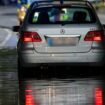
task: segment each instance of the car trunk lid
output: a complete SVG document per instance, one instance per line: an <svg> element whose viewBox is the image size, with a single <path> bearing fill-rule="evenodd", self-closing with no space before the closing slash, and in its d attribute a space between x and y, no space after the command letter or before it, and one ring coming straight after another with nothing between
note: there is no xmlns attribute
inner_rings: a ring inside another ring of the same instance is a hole
<svg viewBox="0 0 105 105"><path fill-rule="evenodd" d="M37 25L37 28L36 26L29 28L28 27L28 31L34 31L38 33L42 40L41 42L33 42L34 47L36 52L41 53L78 53L89 52L91 50L92 42L93 41L85 41L84 39L86 35L90 30L91 32L91 29L96 29L96 27L91 25L92 26L88 25L90 26L84 25L82 23L81 27L78 25L67 25L63 26L57 25L59 26L55 25Z"/></svg>

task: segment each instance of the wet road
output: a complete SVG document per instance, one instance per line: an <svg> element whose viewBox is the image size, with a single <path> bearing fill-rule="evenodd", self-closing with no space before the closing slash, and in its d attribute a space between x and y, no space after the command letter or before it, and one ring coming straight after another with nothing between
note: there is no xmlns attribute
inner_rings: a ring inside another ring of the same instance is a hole
<svg viewBox="0 0 105 105"><path fill-rule="evenodd" d="M91 89L95 86L97 86L93 84L97 83L101 83L103 81L95 80L93 79L98 78L102 78L101 73L99 75L99 72L96 73L95 68L76 68L76 72L75 70L74 71L75 67L68 67L66 68L62 66L63 67L55 67L46 69L42 69L36 68L38 69L32 68L30 70L31 74L27 73L25 74L25 78L22 80L18 82L17 69L17 57L16 46L12 47L9 47L1 49L0 50L0 105L7 105L5 104L12 105L18 105L18 96L19 86L20 84L20 90L22 96L19 96L23 98L24 95L23 94L28 84L34 89L32 89L33 91L40 90L36 93L38 94L34 93L38 99L39 100L45 97L44 96L48 97L42 100L40 105L45 105L44 103L48 103L46 105L54 105L49 102L55 103L53 104L56 105L59 101L59 105L61 105L62 101L64 101L62 105L67 105L70 101L67 97L71 98L76 97L75 102L77 102L78 101L77 96L73 96L68 93L72 91L73 88L76 88L76 90L73 90L75 92L71 94L74 94L76 91L77 93L74 95L82 95L79 100L87 101L85 99L81 99L82 96L83 98L83 93L78 93L78 88L79 89L83 88L83 92L84 91L86 87L87 81L92 82L90 86L90 90ZM56 91L56 92L55 96L48 96L55 93L51 93L50 95L50 91ZM71 83L71 79L73 79L73 81L75 80L77 81L72 84ZM77 72L80 69L81 69L81 72ZM96 74L99 76L97 78ZM39 93L41 94L39 98ZM88 72L85 71L88 70ZM82 80L79 80L80 78ZM48 93L45 92L49 91L48 92ZM65 98L64 99L64 100L61 99ZM99 69L98 67L97 70ZM86 78L88 79L83 79ZM70 89L68 88L71 87ZM79 79L77 79L78 77ZM23 100L22 102L24 102ZM67 104L65 104L66 102ZM90 75L87 75L88 74ZM19 85L18 84L19 82ZM81 84L83 85L80 85ZM66 87L63 87L64 86Z"/></svg>
<svg viewBox="0 0 105 105"><path fill-rule="evenodd" d="M39 90L36 95L37 96L37 100L43 100L42 102L47 104L45 105L53 105L57 104L59 102L60 105L68 105L70 101L68 98L74 99L73 97L77 97L75 98L74 102L76 102L79 94L78 90L80 91L82 98L82 99L80 97L79 101L81 100L85 100L86 101L87 100L83 98L83 94L79 89L83 88L83 92L85 90L87 86L87 82L89 83L91 90L94 86L99 86L95 84L99 84L103 81L100 80L104 78L102 76L103 72L100 70L104 70L102 68L100 69L101 68L77 67L55 67L46 69L41 69L37 68L37 72L35 68L30 68L31 74L27 73L25 74L25 78L21 81L19 81L19 84L18 86L17 66L17 57L16 46L18 38L15 33L12 32L11 29L12 26L17 24L16 15L16 8L12 7L9 8L9 9L6 7L2 9L6 11L0 11L0 36L0 105L18 105L18 94L19 86L20 85L21 94L24 92L27 86L27 85L31 85L34 91ZM70 96L71 93L67 93L73 91L71 90L69 90L70 86L72 89L76 88L76 90L73 90L75 92ZM105 22L103 16L101 20ZM76 92L78 93L74 94L78 96L76 96L72 95ZM41 96L39 97L38 95L40 92ZM73 79L73 81L71 83L71 79ZM54 101L51 104L51 100ZM77 81L73 82L75 79ZM88 90L86 94L90 91ZM43 96L47 97L45 98L45 100ZM41 102L40 104L37 105L41 105ZM81 71L78 70L81 69ZM48 93L45 92L48 91ZM58 95L61 94L61 96Z"/></svg>
<svg viewBox="0 0 105 105"><path fill-rule="evenodd" d="M0 52L0 105L7 105L5 104L12 105L17 105L17 99L18 85L17 70L16 54L16 49L1 49Z"/></svg>
<svg viewBox="0 0 105 105"><path fill-rule="evenodd" d="M96 72L94 68L90 68L86 69L87 68L81 68L82 72L77 72L80 68L77 68L75 72L73 67L66 67L68 68L62 67L58 67L46 69L39 69L31 68L30 70L31 74L27 73L25 74L25 78L21 81L19 81L19 85L18 85L17 68L17 57L16 48L8 48L4 49L1 49L0 52L0 105L7 105L5 104L12 105L17 105L18 103L18 94L19 86L20 85L21 99L25 96L21 94L25 93L24 92L27 86L28 85L32 86L33 89L31 90L36 91L36 90L38 91L36 95L36 93L32 93L39 99L37 100L40 100L45 97L44 96L44 95L48 98L43 99L42 103L38 105L45 105L44 103L48 103L46 105L54 105L49 102L55 103L53 104L56 105L59 101L59 105L61 105L62 101L64 101L62 105L67 105L70 101L67 97L71 98L76 97L75 102L77 102L78 101L77 96L69 95L71 94L67 93L72 91L72 89L76 88L72 94L77 95L82 95L80 98L79 101L81 100L86 101L85 99L80 99L83 98L83 94L82 92L78 93L78 89L79 89L83 88L83 92L85 90L87 86L87 82L89 82L89 88L91 89L95 86L96 86L95 84L103 82L100 79L96 80L93 79L98 78L102 78L101 73L97 72L98 77L96 76ZM50 91L56 91L55 98L54 98L53 94L52 96L48 96L55 93L51 93L50 95ZM74 81L76 81L72 84L70 83ZM85 71L88 70L88 72ZM48 92L48 93L45 92L49 91ZM76 94L73 93L77 92L76 93ZM86 95L88 93L87 91ZM65 98L64 99L64 100L61 99ZM86 78L88 79L83 79ZM73 79L72 81L70 80ZM84 73L83 71L84 69ZM40 96L39 94L40 92ZM24 102L23 100L22 102ZM67 104L65 104L66 102ZM90 75L87 75L88 74Z"/></svg>
<svg viewBox="0 0 105 105"><path fill-rule="evenodd" d="M95 103L95 94L96 90L100 89L100 91L103 87L103 81L99 79L92 78L76 79L59 79L55 78L55 79L35 80L31 80L23 81L20 82L20 105L24 105L25 102L26 104L31 103L33 105L87 105L89 104L94 105ZM32 101L27 101L30 100ZM32 98L29 98L30 97Z"/></svg>
<svg viewBox="0 0 105 105"><path fill-rule="evenodd" d="M7 105L5 104L12 105L17 105L18 103L18 97L17 99L18 91L18 84L17 69L17 54L16 50L17 38L16 33L13 33L10 28L0 28L0 105Z"/></svg>

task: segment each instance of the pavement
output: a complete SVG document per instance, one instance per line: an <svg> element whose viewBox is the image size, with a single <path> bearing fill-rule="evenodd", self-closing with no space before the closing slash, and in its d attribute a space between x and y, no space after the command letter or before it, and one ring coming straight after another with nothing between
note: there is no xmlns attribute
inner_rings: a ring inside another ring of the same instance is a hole
<svg viewBox="0 0 105 105"><path fill-rule="evenodd" d="M100 14L105 15L105 8L103 9L101 9L97 10L97 13Z"/></svg>
<svg viewBox="0 0 105 105"><path fill-rule="evenodd" d="M0 16L1 14L10 13L15 13L16 11L16 6L1 6L0 4Z"/></svg>
<svg viewBox="0 0 105 105"><path fill-rule="evenodd" d="M1 48L10 47L16 47L17 39L16 33L13 32L12 29L13 26L17 25L17 18L16 14L17 10L16 6L0 6L0 50Z"/></svg>
<svg viewBox="0 0 105 105"><path fill-rule="evenodd" d="M7 32L2 29L0 29L0 42L2 46L3 44L3 42L7 36L8 32Z"/></svg>
<svg viewBox="0 0 105 105"><path fill-rule="evenodd" d="M12 32L12 30L4 28L0 28L0 49L9 48L16 48L17 43L18 39L17 35L15 34L17 33Z"/></svg>
<svg viewBox="0 0 105 105"><path fill-rule="evenodd" d="M16 6L0 6L0 28L5 28L12 29L12 28L15 24L16 26L18 22L17 18L16 14L17 16L17 10Z"/></svg>

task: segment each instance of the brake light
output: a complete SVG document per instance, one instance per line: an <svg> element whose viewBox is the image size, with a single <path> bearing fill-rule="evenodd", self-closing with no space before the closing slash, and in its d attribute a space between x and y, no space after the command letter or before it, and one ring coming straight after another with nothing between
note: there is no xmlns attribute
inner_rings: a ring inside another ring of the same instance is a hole
<svg viewBox="0 0 105 105"><path fill-rule="evenodd" d="M41 42L42 41L40 37L37 32L23 32L22 41L25 42Z"/></svg>
<svg viewBox="0 0 105 105"><path fill-rule="evenodd" d="M102 39L102 34L103 36L102 31L89 31L86 36L85 35L84 41L101 41Z"/></svg>
<svg viewBox="0 0 105 105"><path fill-rule="evenodd" d="M96 88L95 93L95 105L103 105L103 101L102 90L101 88Z"/></svg>
<svg viewBox="0 0 105 105"><path fill-rule="evenodd" d="M32 95L32 90L25 90L25 105L35 105L33 96Z"/></svg>

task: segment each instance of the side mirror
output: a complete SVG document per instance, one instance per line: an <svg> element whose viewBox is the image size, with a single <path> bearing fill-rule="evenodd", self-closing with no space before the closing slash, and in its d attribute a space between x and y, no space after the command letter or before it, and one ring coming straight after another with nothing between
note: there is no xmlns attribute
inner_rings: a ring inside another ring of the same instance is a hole
<svg viewBox="0 0 105 105"><path fill-rule="evenodd" d="M12 31L14 32L18 32L20 28L20 26L13 26Z"/></svg>

